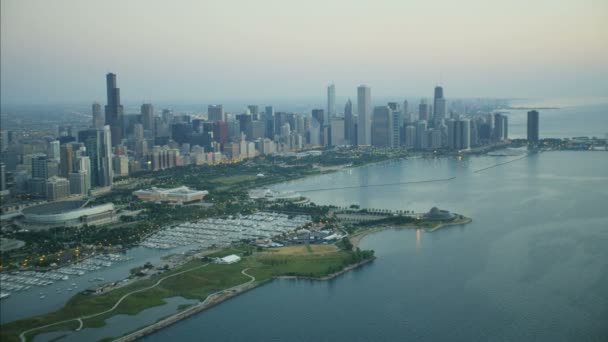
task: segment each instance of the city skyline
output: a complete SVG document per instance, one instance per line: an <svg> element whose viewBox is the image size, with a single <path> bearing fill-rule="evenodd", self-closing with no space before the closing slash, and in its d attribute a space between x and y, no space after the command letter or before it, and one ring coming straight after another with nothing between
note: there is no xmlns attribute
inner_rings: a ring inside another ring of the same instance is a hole
<svg viewBox="0 0 608 342"><path fill-rule="evenodd" d="M57 103L79 100L89 102L102 100L95 75L112 71L122 75L123 102L141 101L170 102L238 98L305 96L323 96L323 84L335 83L338 89L350 89L364 83L371 85L378 96L419 96L427 94L427 89L438 84L450 84L450 97L515 97L538 98L577 97L605 97L608 92L608 44L608 4L590 0L581 2L565 1L559 6L530 5L521 1L489 5L473 0L455 4L387 1L373 4L337 2L323 5L315 1L287 6L277 3L236 4L183 2L183 6L171 7L159 2L101 3L14 1L2 1L2 103ZM246 17L253 24L240 27L230 24ZM131 15L141 16L140 25L132 25ZM375 53L388 48L389 54ZM113 11L119 4L122 11Z"/></svg>

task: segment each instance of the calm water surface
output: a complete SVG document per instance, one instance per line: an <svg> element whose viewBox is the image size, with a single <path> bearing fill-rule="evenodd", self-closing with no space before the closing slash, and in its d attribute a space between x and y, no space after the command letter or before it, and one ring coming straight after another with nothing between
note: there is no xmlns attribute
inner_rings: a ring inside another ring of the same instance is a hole
<svg viewBox="0 0 608 342"><path fill-rule="evenodd" d="M327 282L280 280L261 287L145 338L149 341L181 340L240 341L391 341L399 340L452 341L524 340L547 341L608 341L608 152L546 152L479 172L474 171L509 159L497 157L474 157L462 159L420 159L389 162L279 185L274 188L304 190L344 186L367 185L457 177L450 181L406 185L306 192L307 196L317 203L425 211L434 205L473 217L474 223L429 233L413 229L389 230L371 235L363 240L362 247L375 249L378 259L371 264Z"/></svg>

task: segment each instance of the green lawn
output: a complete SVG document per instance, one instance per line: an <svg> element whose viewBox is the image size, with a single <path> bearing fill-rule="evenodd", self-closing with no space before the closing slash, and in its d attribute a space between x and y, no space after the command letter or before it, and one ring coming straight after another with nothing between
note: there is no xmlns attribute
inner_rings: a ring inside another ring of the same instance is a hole
<svg viewBox="0 0 608 342"><path fill-rule="evenodd" d="M279 255L267 253L258 253L244 258L238 263L227 265L211 264L165 280L158 287L128 296L114 311L107 314L84 320L85 327L98 327L104 325L106 319L117 314L126 314L135 315L146 308L165 304L164 298L179 296L190 299L204 300L211 293L243 283L250 279L240 272L249 267L248 273L255 277L257 282L268 280L274 276L287 275L296 275L314 277L321 277L339 270L353 262L352 253L340 251L338 252L319 255L312 254L304 255ZM203 265L203 261L194 260L175 269L103 294L95 296L77 294L60 310L47 314L33 317L6 324L0 330L0 341L18 341L18 335L21 331L34 327L109 310L123 295L134 290L149 287L165 276ZM62 326L39 330L27 335L30 340L33 335L54 330L75 329L78 324L74 321ZM241 251L232 249L217 254L229 254Z"/></svg>

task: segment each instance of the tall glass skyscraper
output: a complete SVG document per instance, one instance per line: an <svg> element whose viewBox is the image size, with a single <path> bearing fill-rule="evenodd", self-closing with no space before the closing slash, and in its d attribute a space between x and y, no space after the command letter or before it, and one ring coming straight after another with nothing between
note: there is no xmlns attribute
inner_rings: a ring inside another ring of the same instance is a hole
<svg viewBox="0 0 608 342"><path fill-rule="evenodd" d="M105 107L105 123L110 126L111 136L112 139L111 146L119 145L122 141L124 135L123 112L123 107L120 103L120 89L116 87L116 75L112 73L108 73L106 76L107 90L107 104Z"/></svg>
<svg viewBox="0 0 608 342"><path fill-rule="evenodd" d="M357 98L358 124L357 145L371 145L371 110L372 112L371 103L371 89L364 85L362 85L357 88Z"/></svg>

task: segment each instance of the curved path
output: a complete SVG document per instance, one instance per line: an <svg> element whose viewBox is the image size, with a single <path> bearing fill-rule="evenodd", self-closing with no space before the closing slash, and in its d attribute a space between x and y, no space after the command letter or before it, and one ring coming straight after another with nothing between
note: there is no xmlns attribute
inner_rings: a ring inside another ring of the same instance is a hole
<svg viewBox="0 0 608 342"><path fill-rule="evenodd" d="M124 295L115 303L113 307L109 309L99 313L94 314L66 320L37 327L32 328L28 330L24 331L19 335L20 341L25 342L27 341L25 335L33 331L49 327L66 323L73 321L79 322L79 326L75 331L80 331L83 326L82 320L91 318L105 314L110 312L114 310L119 306L122 301L131 295L137 293L142 292L154 288L159 285L165 280L206 266L210 264L208 263L203 265L195 267L182 271L166 276L160 279L154 284L148 287L132 291ZM242 273L247 276L252 278L252 277L244 273L244 269Z"/></svg>
<svg viewBox="0 0 608 342"><path fill-rule="evenodd" d="M252 283L256 280L255 277L248 274L245 272L250 268L245 268L240 272L244 275L250 278L250 280L244 283L236 285L232 287L209 294L205 299L205 300L196 305L176 314L161 320L153 324L137 330L129 334L113 340L113 342L123 342L136 340L158 329L158 327L163 327L184 318L197 313L204 309L210 299L216 295L239 288ZM180 316L182 318L175 318Z"/></svg>

